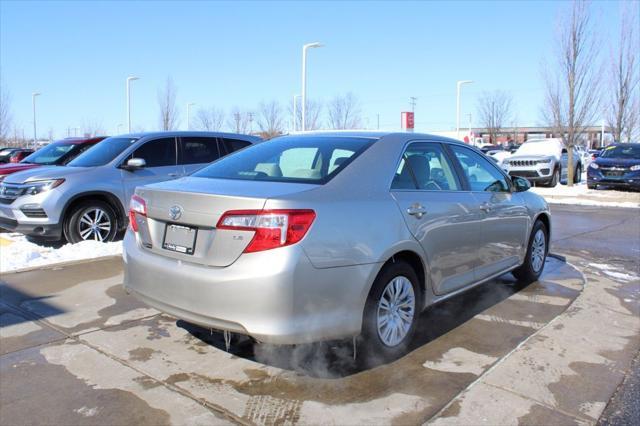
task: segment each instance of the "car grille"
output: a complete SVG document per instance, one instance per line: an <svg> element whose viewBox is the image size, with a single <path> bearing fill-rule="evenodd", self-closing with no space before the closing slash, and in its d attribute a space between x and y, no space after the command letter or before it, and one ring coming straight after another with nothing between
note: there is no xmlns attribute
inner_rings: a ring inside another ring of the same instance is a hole
<svg viewBox="0 0 640 426"><path fill-rule="evenodd" d="M21 208L22 213L26 216L30 218L46 218L48 217L45 211L41 208Z"/></svg>
<svg viewBox="0 0 640 426"><path fill-rule="evenodd" d="M606 177L619 177L623 176L626 172L627 170L626 168L618 167L600 167L601 173Z"/></svg>
<svg viewBox="0 0 640 426"><path fill-rule="evenodd" d="M524 170L522 171L510 171L509 174L511 176L517 176L521 177L530 178L539 177L538 173L535 171L530 171Z"/></svg>
<svg viewBox="0 0 640 426"><path fill-rule="evenodd" d="M533 160L510 160L508 165L519 167L531 166L535 166L537 161Z"/></svg>
<svg viewBox="0 0 640 426"><path fill-rule="evenodd" d="M21 185L2 183L0 186L0 204L11 204L14 200L23 195L25 190L25 186Z"/></svg>

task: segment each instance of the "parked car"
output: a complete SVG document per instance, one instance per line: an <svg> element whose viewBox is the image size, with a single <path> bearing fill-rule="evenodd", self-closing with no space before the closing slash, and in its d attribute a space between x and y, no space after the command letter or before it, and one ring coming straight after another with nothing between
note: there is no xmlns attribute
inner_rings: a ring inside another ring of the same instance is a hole
<svg viewBox="0 0 640 426"><path fill-rule="evenodd" d="M591 164L587 171L587 184L589 189L596 189L601 186L619 187L640 190L640 143L620 143L611 145L603 149L601 154Z"/></svg>
<svg viewBox="0 0 640 426"><path fill-rule="evenodd" d="M595 160L598 156L599 157L602 151L602 149L589 149L588 152L591 157L591 161Z"/></svg>
<svg viewBox="0 0 640 426"><path fill-rule="evenodd" d="M498 150L502 151L503 149L504 148L500 145L486 144L480 147L480 150L484 153L486 153L490 151L498 151Z"/></svg>
<svg viewBox="0 0 640 426"><path fill-rule="evenodd" d="M174 181L138 187L130 203L131 226L124 239L125 288L148 304L176 317L210 328L248 335L263 343L292 344L361 335L376 355L393 357L402 353L411 339L419 313L429 306L508 271L526 282L537 279L543 269L550 236L550 212L544 199L529 191L526 179L509 177L480 151L458 141L430 135L399 133L337 132L284 136L248 148L190 175Z"/></svg>
<svg viewBox="0 0 640 426"><path fill-rule="evenodd" d="M91 138L68 138L51 143L25 158L18 163L13 163L0 165L0 181L10 174L43 166L64 165L93 145L107 137L104 136Z"/></svg>
<svg viewBox="0 0 640 426"><path fill-rule="evenodd" d="M15 152L21 149L19 148L7 148L0 150L0 164L5 163L9 163L10 159L14 152Z"/></svg>
<svg viewBox="0 0 640 426"><path fill-rule="evenodd" d="M495 161L497 165L501 168L505 167L504 166L504 162L506 159L511 157L511 152L507 150L490 150L486 152L485 153L485 154Z"/></svg>
<svg viewBox="0 0 640 426"><path fill-rule="evenodd" d="M20 149L15 151L10 155L9 159L9 163L14 163L12 164L18 163L28 156L35 152L34 151L33 149Z"/></svg>
<svg viewBox="0 0 640 426"><path fill-rule="evenodd" d="M173 179L187 175L227 154L259 141L257 137L232 134L201 132L159 132L126 135L108 138L89 149L63 167L43 167L13 174L6 177L0 185L0 226L29 236L33 239L66 240L73 243L89 239L100 241L113 241L120 230L126 229L127 217L125 208L136 186Z"/></svg>
<svg viewBox="0 0 640 426"><path fill-rule="evenodd" d="M539 183L546 186L555 187L561 180L566 182L567 174L567 150L563 147L563 143L561 139L538 139L536 140L530 140L522 144L514 154L503 162L503 166L505 170L511 176L518 176L523 177L534 183ZM580 182L583 166L578 153L574 150L573 160L574 182Z"/></svg>

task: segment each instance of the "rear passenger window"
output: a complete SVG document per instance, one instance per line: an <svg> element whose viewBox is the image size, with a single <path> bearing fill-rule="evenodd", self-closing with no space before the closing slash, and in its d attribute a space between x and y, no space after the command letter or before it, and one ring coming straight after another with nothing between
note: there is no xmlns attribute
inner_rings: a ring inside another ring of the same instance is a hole
<svg viewBox="0 0 640 426"><path fill-rule="evenodd" d="M392 184L392 189L414 189L438 191L443 190L451 191L460 189L455 175L453 169L440 144L434 143L415 143L410 145L404 153Z"/></svg>
<svg viewBox="0 0 640 426"><path fill-rule="evenodd" d="M335 149L332 153L329 163L328 173L331 173L346 162L355 152L350 150L340 149Z"/></svg>
<svg viewBox="0 0 640 426"><path fill-rule="evenodd" d="M165 138L149 141L134 151L131 158L140 158L145 160L147 168L148 167L175 166L177 163L175 138Z"/></svg>
<svg viewBox="0 0 640 426"><path fill-rule="evenodd" d="M194 164L209 163L217 160L220 156L218 149L218 144L216 138L196 137L181 137L182 153L181 164Z"/></svg>
<svg viewBox="0 0 640 426"><path fill-rule="evenodd" d="M236 151L246 147L250 145L250 143L246 141L234 139L225 138L224 143L226 150L227 153L232 153Z"/></svg>

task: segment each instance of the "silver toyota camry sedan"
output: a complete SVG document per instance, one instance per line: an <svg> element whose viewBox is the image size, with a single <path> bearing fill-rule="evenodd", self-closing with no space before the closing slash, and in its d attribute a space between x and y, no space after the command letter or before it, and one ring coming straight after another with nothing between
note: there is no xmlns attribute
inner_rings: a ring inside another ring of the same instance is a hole
<svg viewBox="0 0 640 426"><path fill-rule="evenodd" d="M419 313L427 307L508 271L523 281L536 281L543 269L550 239L550 213L544 199L529 191L526 179L508 176L478 150L453 140L425 134L343 132L339 133L309 133L281 137L245 149L221 159L188 177L138 188L130 203L130 227L124 240L125 288L148 304L175 317L210 328L248 335L263 343L292 344L355 336L379 355L393 357L402 353L411 339Z"/></svg>

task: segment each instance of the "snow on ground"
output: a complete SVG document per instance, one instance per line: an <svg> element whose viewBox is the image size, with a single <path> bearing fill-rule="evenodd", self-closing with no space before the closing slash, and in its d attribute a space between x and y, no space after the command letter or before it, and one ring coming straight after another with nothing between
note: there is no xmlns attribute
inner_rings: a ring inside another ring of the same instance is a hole
<svg viewBox="0 0 640 426"><path fill-rule="evenodd" d="M0 238L5 241L0 241L0 273L67 262L117 255L122 255L122 242L101 243L94 241L86 241L76 244L67 244L58 248L41 246L27 241L25 237L19 234L0 234Z"/></svg>
<svg viewBox="0 0 640 426"><path fill-rule="evenodd" d="M596 263L589 263L590 268L591 267L599 270L603 273L615 279L621 280L627 282L634 281L640 279L640 277L628 273L620 272L617 268L613 266L608 264Z"/></svg>
<svg viewBox="0 0 640 426"><path fill-rule="evenodd" d="M559 183L556 187L552 188L542 187L531 187L531 191L545 198L549 203L578 205L611 207L640 208L640 193L607 189L588 189L586 182L586 176L583 175L582 181L571 187Z"/></svg>

